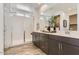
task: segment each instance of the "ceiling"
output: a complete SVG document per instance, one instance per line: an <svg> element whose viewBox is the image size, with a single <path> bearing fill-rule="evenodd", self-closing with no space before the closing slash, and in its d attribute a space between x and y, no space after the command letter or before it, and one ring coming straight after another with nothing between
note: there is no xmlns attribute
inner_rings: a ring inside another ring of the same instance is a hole
<svg viewBox="0 0 79 59"><path fill-rule="evenodd" d="M62 11L66 13L71 14L72 13L73 14L77 12L77 4L75 3L16 3L14 4L15 3L9 4L8 5L12 6L10 7L14 9L15 8L18 10L16 11L24 14L31 14L32 15L35 9L40 9L40 14L42 14L44 16L51 16L56 13ZM29 11L17 8L17 5L21 5L25 7L27 7L32 11ZM12 11L13 11L14 10L12 10Z"/></svg>
<svg viewBox="0 0 79 59"><path fill-rule="evenodd" d="M51 3L47 3L49 4L45 4L49 7L43 12L47 15L50 16L57 12L62 11L68 14L75 13L77 12L77 4L73 3L53 3L55 4Z"/></svg>

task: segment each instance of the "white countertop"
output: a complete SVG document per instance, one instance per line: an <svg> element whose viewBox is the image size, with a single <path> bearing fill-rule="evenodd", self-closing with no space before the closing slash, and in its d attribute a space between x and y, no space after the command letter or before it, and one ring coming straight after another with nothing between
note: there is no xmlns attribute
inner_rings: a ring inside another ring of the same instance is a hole
<svg viewBox="0 0 79 59"><path fill-rule="evenodd" d="M65 34L65 32L60 32L54 33L50 33L38 31L34 31L37 32L47 34L55 35L67 37L75 38L79 39L79 32L77 31L70 31L70 34Z"/></svg>

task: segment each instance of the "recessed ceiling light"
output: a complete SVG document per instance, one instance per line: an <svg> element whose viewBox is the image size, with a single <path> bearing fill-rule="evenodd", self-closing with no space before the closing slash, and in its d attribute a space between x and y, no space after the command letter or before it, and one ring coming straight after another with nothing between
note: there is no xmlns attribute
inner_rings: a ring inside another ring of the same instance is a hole
<svg viewBox="0 0 79 59"><path fill-rule="evenodd" d="M41 11L41 15L44 15L43 11L42 13Z"/></svg>
<svg viewBox="0 0 79 59"><path fill-rule="evenodd" d="M41 7L40 11L42 11L42 12L46 10L48 6L45 4Z"/></svg>

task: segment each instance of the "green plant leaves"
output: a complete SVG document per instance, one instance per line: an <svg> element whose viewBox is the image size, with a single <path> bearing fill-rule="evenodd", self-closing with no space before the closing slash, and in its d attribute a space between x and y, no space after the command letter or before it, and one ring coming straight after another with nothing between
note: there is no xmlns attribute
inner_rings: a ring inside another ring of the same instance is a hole
<svg viewBox="0 0 79 59"><path fill-rule="evenodd" d="M50 21L49 19L49 23L51 27L55 27L55 21L54 16L51 16Z"/></svg>

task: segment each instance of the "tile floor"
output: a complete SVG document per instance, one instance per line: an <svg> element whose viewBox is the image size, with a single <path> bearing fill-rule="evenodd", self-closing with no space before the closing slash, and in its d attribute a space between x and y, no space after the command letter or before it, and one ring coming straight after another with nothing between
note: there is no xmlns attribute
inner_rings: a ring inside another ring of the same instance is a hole
<svg viewBox="0 0 79 59"><path fill-rule="evenodd" d="M31 43L27 44L15 47L6 49L5 51L5 55L47 55L45 53L35 46Z"/></svg>

